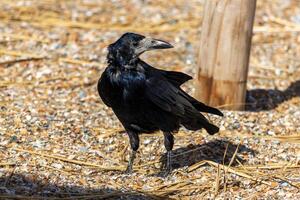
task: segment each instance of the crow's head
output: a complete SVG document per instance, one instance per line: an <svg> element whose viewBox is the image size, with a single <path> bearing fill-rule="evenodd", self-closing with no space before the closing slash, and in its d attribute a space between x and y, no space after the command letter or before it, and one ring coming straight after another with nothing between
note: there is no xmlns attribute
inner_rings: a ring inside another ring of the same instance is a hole
<svg viewBox="0 0 300 200"><path fill-rule="evenodd" d="M147 37L138 34L132 33L125 33L114 43L109 45L108 50L108 54L107 58L109 63L114 63L122 66L131 68L141 54L147 51L155 49L163 49L170 48L174 47L170 44L164 41Z"/></svg>

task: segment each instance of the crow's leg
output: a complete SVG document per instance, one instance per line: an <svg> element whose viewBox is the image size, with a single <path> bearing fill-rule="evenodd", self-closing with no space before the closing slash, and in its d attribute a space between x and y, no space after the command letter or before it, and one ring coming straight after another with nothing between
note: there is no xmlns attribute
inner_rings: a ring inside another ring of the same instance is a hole
<svg viewBox="0 0 300 200"><path fill-rule="evenodd" d="M136 153L139 147L139 138L138 133L130 131L127 131L127 133L129 137L131 149L132 149L128 163L128 164L127 168L125 172L128 173L132 173L133 163L136 156Z"/></svg>
<svg viewBox="0 0 300 200"><path fill-rule="evenodd" d="M130 157L128 161L128 165L126 171L124 172L129 174L132 173L133 169L133 164L134 160L136 157L136 151L132 150L130 154Z"/></svg>
<svg viewBox="0 0 300 200"><path fill-rule="evenodd" d="M172 168L172 163L171 158L172 154L172 150L174 143L174 136L169 132L164 132L164 144L167 151L167 157L166 170L164 176L169 176L167 175L171 172Z"/></svg>

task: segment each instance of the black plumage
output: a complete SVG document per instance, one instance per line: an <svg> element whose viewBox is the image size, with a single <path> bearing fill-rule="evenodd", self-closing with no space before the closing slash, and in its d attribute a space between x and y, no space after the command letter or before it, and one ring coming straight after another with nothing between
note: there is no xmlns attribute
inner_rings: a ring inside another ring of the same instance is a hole
<svg viewBox="0 0 300 200"><path fill-rule="evenodd" d="M109 45L107 58L108 62L108 66L103 73L98 83L98 92L103 101L107 106L111 107L127 132L129 137L132 150L127 170L128 172L132 172L132 165L136 152L139 147L139 133L151 133L157 130L161 130L164 134L165 144L168 153L167 162L167 172L169 172L171 167L171 152L174 142L174 138L172 133L177 131L181 125L190 130L197 130L203 128L210 134L218 133L219 128L208 121L200 112L204 112L224 116L218 109L210 107L196 100L181 89L179 86L193 77L180 72L160 70L153 67L142 61L139 57L143 52L154 49L159 49L172 48L172 45L164 41L150 38L134 33L126 33L114 43Z"/></svg>

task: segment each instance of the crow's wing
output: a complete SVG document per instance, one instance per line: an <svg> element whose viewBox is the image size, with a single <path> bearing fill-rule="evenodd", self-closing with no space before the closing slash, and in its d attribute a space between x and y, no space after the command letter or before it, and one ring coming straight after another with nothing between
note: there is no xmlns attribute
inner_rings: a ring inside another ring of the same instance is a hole
<svg viewBox="0 0 300 200"><path fill-rule="evenodd" d="M185 112L184 103L187 103L180 96L178 93L180 91L172 85L172 84L167 81L161 79L162 77L158 78L153 78L147 79L146 84L145 92L146 98L165 111L169 112L178 116L184 116Z"/></svg>
<svg viewBox="0 0 300 200"><path fill-rule="evenodd" d="M172 71L167 71L161 70L159 71L163 72L164 77L168 79L168 81L181 90L181 94L195 107L198 111L205 112L221 116L223 116L223 113L217 109L206 105L205 104L198 101L189 95L179 88L181 85L187 81L192 79L192 77L184 73L180 72Z"/></svg>
<svg viewBox="0 0 300 200"><path fill-rule="evenodd" d="M207 121L194 107L186 98L181 90L177 88L172 84L162 77L153 77L148 79L147 78L145 92L146 98L165 111L166 111L183 118L188 117L198 117L203 118L203 120Z"/></svg>
<svg viewBox="0 0 300 200"><path fill-rule="evenodd" d="M178 87L187 81L192 79L192 77L184 73L175 71L169 71L155 68L145 62L141 60L140 60L139 64L145 69L151 72L152 73L158 73L159 75L163 75L167 80L175 86Z"/></svg>
<svg viewBox="0 0 300 200"><path fill-rule="evenodd" d="M181 72L171 71L164 71L164 74L165 76L168 80L170 82L174 85L178 87L187 81L192 79L192 77L186 74Z"/></svg>
<svg viewBox="0 0 300 200"><path fill-rule="evenodd" d="M145 94L146 98L152 102L161 109L179 117L183 125L187 128L193 130L197 130L203 127L206 129L209 134L213 134L219 131L219 128L209 122L193 105L186 96L187 94L183 92L180 88L177 88L172 84L162 77L152 77L147 79L146 83Z"/></svg>

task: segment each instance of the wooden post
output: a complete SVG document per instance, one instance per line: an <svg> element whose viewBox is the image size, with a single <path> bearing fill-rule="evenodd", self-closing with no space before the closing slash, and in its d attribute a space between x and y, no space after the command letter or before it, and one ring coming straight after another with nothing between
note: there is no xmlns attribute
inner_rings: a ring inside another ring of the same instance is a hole
<svg viewBox="0 0 300 200"><path fill-rule="evenodd" d="M201 36L199 57L198 62L199 66L196 81L196 98L203 102L212 106L217 106L224 105L224 108L238 110L244 109L248 68L252 34L253 24L255 14L256 0L206 0L205 5Z"/></svg>

